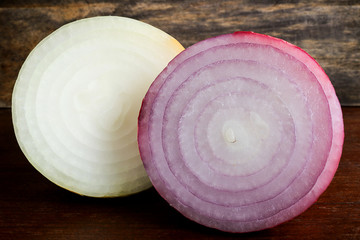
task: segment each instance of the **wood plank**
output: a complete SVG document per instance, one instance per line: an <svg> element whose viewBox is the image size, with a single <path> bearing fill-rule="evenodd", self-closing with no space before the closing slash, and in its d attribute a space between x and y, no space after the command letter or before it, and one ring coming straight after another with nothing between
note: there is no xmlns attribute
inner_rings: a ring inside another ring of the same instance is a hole
<svg viewBox="0 0 360 240"><path fill-rule="evenodd" d="M359 161L360 151L360 108L352 107L343 108L345 128L345 141L343 155L337 172L330 186L314 205L295 219L271 229L247 234L230 234L207 228L188 220L168 205L157 193L153 188L149 190L129 197L108 199L101 199L82 197L58 187L46 179L29 164L17 145L12 126L10 109L0 109L0 239L105 239L240 239L315 239L360 239L360 165Z"/></svg>
<svg viewBox="0 0 360 240"><path fill-rule="evenodd" d="M149 0L127 1L103 0L80 1L70 0L62 1L28 0L14 1L2 0L0 6L0 107L9 107L11 103L11 92L21 66L30 51L43 38L62 25L81 18L103 15L113 15L131 17L151 24L167 32L175 37L186 47L207 38L240 30L258 32L281 38L301 47L317 60L329 76L337 92L342 105L360 105L360 43L360 5L359 1L341 0L299 1L295 0L279 1L250 0L204 1L187 0L183 1L161 1Z"/></svg>

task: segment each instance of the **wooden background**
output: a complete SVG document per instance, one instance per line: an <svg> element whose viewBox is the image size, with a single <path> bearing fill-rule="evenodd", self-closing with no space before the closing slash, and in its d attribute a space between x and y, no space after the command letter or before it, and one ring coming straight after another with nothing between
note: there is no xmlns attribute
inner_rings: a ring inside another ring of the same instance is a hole
<svg viewBox="0 0 360 240"><path fill-rule="evenodd" d="M146 22L163 30L173 36L186 47L210 37L240 30L252 31L270 35L281 38L301 47L317 60L329 76L336 90L342 105L360 105L360 0L323 0L319 1L305 0L266 1L262 0L196 1L192 0L164 1L125 1L105 0L101 1L89 0L76 1L72 0L61 1L55 0L30 0L14 1L0 0L0 107L10 107L11 93L18 72L23 62L33 47L42 39L56 29L66 23L82 18L100 15L113 15L130 17Z"/></svg>
<svg viewBox="0 0 360 240"><path fill-rule="evenodd" d="M134 1L106 0L73 0L59 1L31 0L14 1L0 0L0 239L238 239L360 239L360 108L351 106L360 106L360 0L326 0L314 1L306 0L268 1L260 0L198 1L192 0L160 1L138 0ZM329 76L335 88L343 107L345 126L345 142L343 155L338 170L332 183L316 204L303 214L289 222L272 229L254 233L236 235L224 233L203 227L184 218L172 208L152 189L127 198L105 199L97 199L81 197L59 188L42 177L26 160L16 143L11 121L11 92L20 67L31 50L39 41L62 25L78 19L99 15L113 15L131 17L148 23L163 30L172 35L186 47L209 37L241 30L258 32L281 38L301 47L317 60Z"/></svg>

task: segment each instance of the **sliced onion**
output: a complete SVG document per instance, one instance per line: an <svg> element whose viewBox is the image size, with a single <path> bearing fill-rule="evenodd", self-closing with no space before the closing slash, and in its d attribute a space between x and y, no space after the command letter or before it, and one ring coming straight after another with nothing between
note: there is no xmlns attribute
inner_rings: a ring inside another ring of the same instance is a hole
<svg viewBox="0 0 360 240"><path fill-rule="evenodd" d="M172 58L184 49L175 39L158 29L142 22L127 18L106 16L84 19L65 25L40 42L30 54L21 68L13 93L12 109L14 126L17 139L22 150L32 165L46 177L58 185L71 191L84 195L98 197L111 197L127 195L148 189L151 185L140 159L137 142L137 119L142 100L150 84Z"/></svg>
<svg viewBox="0 0 360 240"><path fill-rule="evenodd" d="M249 232L273 227L295 217L312 205L325 190L334 176L341 156L344 134L341 107L330 81L320 66L303 50L282 40L268 36L249 32L238 32L205 40L190 47L173 59L151 86L143 101L140 113L138 139L141 156L148 174L155 188L170 204L185 216L203 225L229 232Z"/></svg>

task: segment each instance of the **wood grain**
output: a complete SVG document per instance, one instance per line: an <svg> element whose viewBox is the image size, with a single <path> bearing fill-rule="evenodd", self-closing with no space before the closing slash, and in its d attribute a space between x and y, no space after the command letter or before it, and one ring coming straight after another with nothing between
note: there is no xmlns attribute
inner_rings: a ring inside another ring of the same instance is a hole
<svg viewBox="0 0 360 240"><path fill-rule="evenodd" d="M18 146L13 131L10 109L0 108L0 240L55 239L150 239L281 239L338 239L355 240L360 239L360 143L360 107L344 107L345 141L342 158L337 172L330 186L314 205L295 219L271 229L247 234L230 234L207 228L197 224L185 218L172 208L152 189L129 197L108 199L100 199L83 197L67 191L55 185L46 179L31 166L25 158Z"/></svg>
<svg viewBox="0 0 360 240"><path fill-rule="evenodd" d="M0 5L0 107L11 107L11 92L21 66L27 56L40 40L62 25L78 19L100 15L112 15L130 17L146 22L167 32L175 37L186 47L204 39L218 35L241 30L258 32L281 38L301 47L317 60L329 76L336 90L342 105L360 105L360 43L360 3L356 0L334 0L306 1L290 0L283 1L247 0L207 1L203 0L167 1L143 0L131 1L99 0L77 1L73 0L59 1L53 0L47 1L43 0L15 1L1 0Z"/></svg>

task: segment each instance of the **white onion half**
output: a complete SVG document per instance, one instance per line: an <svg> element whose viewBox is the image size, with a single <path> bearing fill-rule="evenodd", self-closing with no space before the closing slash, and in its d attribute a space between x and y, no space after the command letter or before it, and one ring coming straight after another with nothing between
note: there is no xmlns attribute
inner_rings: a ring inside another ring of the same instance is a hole
<svg viewBox="0 0 360 240"><path fill-rule="evenodd" d="M146 170L155 188L171 205L187 217L206 226L230 232L247 232L270 228L293 218L311 206L325 190L334 176L341 156L344 134L341 108L331 82L317 62L301 49L280 39L250 32L239 32L232 34L224 35L202 41L185 50L172 60L151 86L145 98L140 112L138 140L142 159Z"/></svg>
<svg viewBox="0 0 360 240"><path fill-rule="evenodd" d="M128 195L149 188L151 185L140 159L137 142L137 119L142 100L151 83L173 57L183 50L182 46L173 38L161 30L140 21L122 17L107 16L83 19L63 26L51 34L37 45L25 61L21 69L13 91L12 104L13 122L17 139L22 150L32 165L46 177L58 185L78 194L97 197L111 197Z"/></svg>

